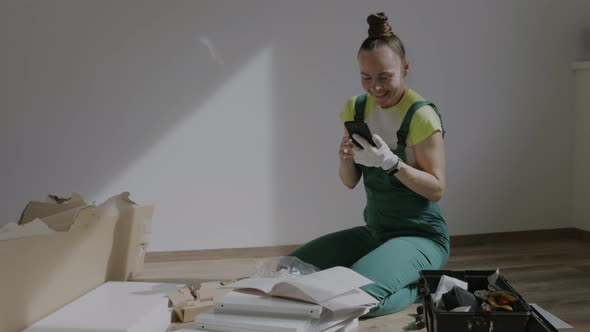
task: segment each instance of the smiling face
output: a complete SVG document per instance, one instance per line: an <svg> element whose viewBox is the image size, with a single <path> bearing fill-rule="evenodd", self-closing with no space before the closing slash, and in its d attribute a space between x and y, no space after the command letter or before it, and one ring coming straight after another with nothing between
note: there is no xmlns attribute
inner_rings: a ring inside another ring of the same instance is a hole
<svg viewBox="0 0 590 332"><path fill-rule="evenodd" d="M409 67L408 61L403 61L390 47L382 46L368 50L362 48L359 53L358 58L361 75L362 87L375 98L377 104L383 108L391 107L397 104L403 95L406 88L405 80Z"/></svg>

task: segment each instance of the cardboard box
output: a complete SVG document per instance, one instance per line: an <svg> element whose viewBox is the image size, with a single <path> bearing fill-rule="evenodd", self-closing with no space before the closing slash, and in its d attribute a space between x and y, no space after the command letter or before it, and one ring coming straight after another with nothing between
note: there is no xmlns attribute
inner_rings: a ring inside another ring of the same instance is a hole
<svg viewBox="0 0 590 332"><path fill-rule="evenodd" d="M46 202L30 202L22 213L20 225L40 220L56 232L52 234L18 238L0 241L0 265L2 269L0 276L0 316L0 332L19 332L88 292L108 281L125 281L141 271L146 248L149 238L153 206L139 206L129 199L129 193L125 192L110 199L99 205L87 204L76 193L69 198L59 198L51 195Z"/></svg>
<svg viewBox="0 0 590 332"><path fill-rule="evenodd" d="M224 289L220 288L226 283L219 281L201 283L198 289L191 287L187 287L168 293L169 305L173 310L172 322L180 322L184 323L193 321L197 315L206 311L214 307L216 301L222 298L231 289Z"/></svg>

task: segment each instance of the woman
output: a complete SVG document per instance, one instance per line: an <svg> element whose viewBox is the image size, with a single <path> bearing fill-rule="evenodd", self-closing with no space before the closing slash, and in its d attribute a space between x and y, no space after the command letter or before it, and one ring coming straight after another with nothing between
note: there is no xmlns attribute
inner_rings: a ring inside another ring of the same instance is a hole
<svg viewBox="0 0 590 332"><path fill-rule="evenodd" d="M354 145L346 130L339 149L340 163L339 174L344 185L351 189L355 187L362 177L366 191L367 203L363 214L366 225L326 235L310 242L290 254L321 269L337 266L346 266L374 281L362 289L381 302L366 316L378 316L400 311L419 299L418 280L420 270L439 269L445 265L450 253L449 238L446 224L436 202L440 200L445 190L445 156L443 140L444 131L439 113L434 105L406 86L405 80L409 67L403 44L392 31L387 18L382 12L368 16L369 32L358 53L358 58L363 88L368 93L350 98L340 116L343 121L365 121L373 134L374 147L356 133L353 137L363 148Z"/></svg>

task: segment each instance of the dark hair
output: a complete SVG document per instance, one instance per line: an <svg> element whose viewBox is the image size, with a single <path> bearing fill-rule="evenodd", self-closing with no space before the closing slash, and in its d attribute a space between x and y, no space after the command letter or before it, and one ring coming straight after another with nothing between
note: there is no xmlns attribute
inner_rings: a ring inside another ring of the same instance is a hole
<svg viewBox="0 0 590 332"><path fill-rule="evenodd" d="M367 23L369 24L368 37L363 42L359 50L370 50L385 46L390 47L404 62L406 58L405 48L402 42L393 32L388 22L388 17L383 13L381 12L376 14L372 14L367 17Z"/></svg>

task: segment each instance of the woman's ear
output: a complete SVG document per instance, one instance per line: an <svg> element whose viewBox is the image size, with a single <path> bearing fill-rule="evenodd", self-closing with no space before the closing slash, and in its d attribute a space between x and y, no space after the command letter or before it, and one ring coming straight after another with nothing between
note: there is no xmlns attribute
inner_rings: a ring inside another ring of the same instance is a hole
<svg viewBox="0 0 590 332"><path fill-rule="evenodd" d="M407 60L405 60L403 65L402 74L403 72L403 77L406 77L409 71L410 66L410 62Z"/></svg>

